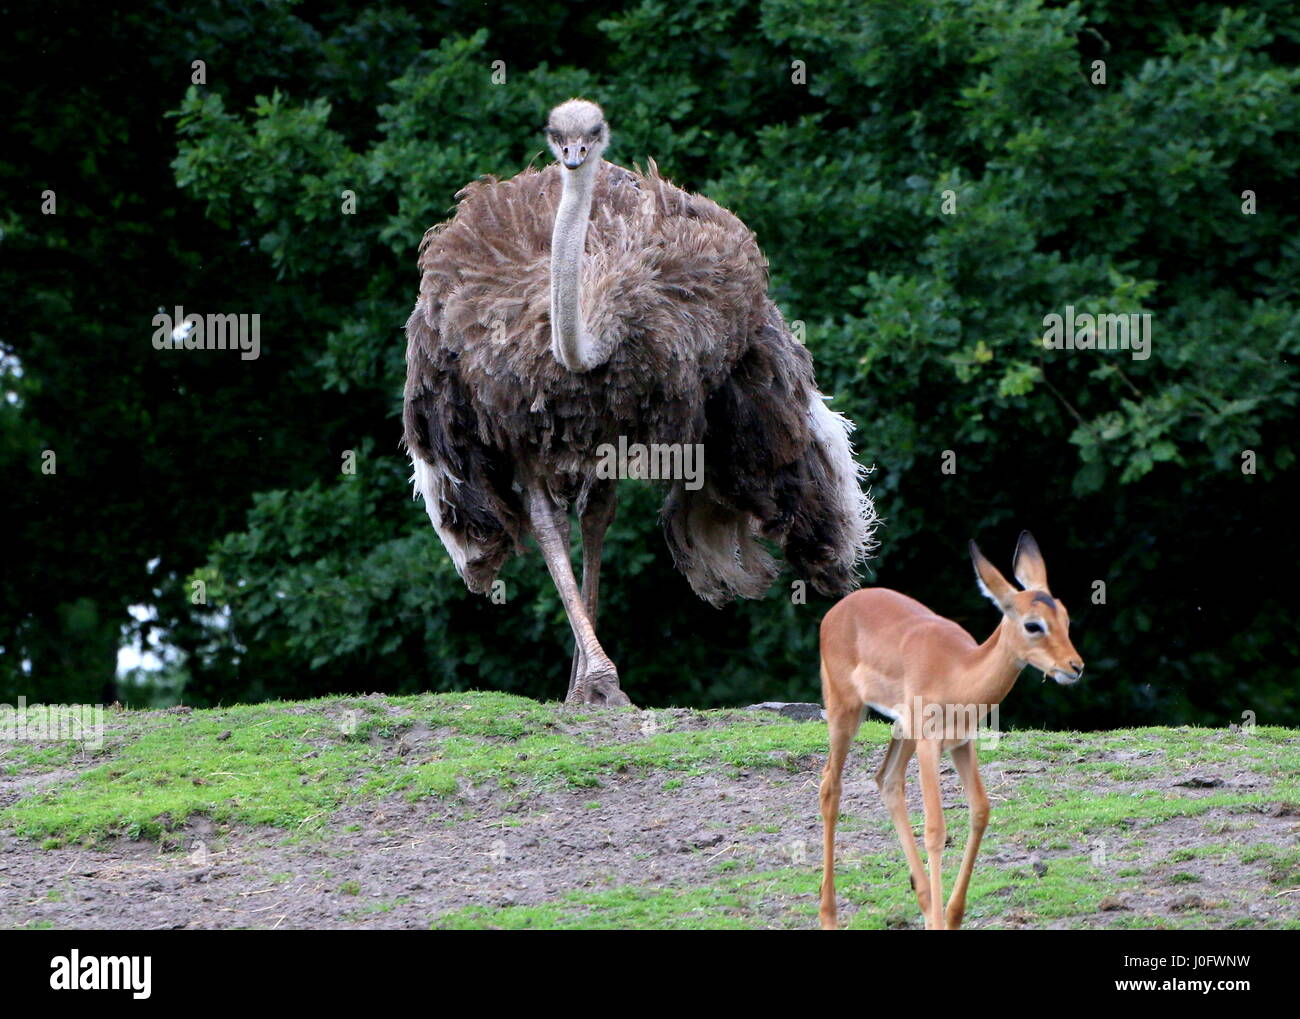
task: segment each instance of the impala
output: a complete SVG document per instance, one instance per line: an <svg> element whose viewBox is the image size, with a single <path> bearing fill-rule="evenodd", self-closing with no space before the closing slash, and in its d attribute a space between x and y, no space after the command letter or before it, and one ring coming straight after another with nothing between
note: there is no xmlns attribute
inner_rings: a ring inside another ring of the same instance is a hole
<svg viewBox="0 0 1300 1019"><path fill-rule="evenodd" d="M1043 557L1028 530L1020 535L1013 563L1019 591L970 543L979 588L1002 612L1002 621L982 645L963 628L903 594L884 588L860 589L841 600L824 617L820 630L821 679L831 744L819 791L824 833L824 870L820 896L821 927L834 930L837 923L834 864L835 835L846 755L868 705L895 720L895 727L875 779L901 842L927 929L956 929L962 920L970 877L988 819L989 801L977 769L976 728L1009 693L1024 665L1032 665L1064 686L1077 682L1085 668L1069 637L1069 617L1064 605L1050 594ZM970 807L970 830L957 880L945 910L942 893L942 855L946 832L940 792L940 756L949 750ZM920 858L905 801L905 769L914 753L918 758L924 808L928 879Z"/></svg>

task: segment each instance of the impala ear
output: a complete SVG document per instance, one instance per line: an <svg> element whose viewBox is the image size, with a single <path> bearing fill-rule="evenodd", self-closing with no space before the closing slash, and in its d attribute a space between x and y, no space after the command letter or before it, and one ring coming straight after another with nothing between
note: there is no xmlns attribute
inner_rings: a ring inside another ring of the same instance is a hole
<svg viewBox="0 0 1300 1019"><path fill-rule="evenodd" d="M1021 532L1013 562L1014 574L1021 587L1027 590L1031 589L1049 591L1045 565L1041 552L1033 536L1027 530Z"/></svg>
<svg viewBox="0 0 1300 1019"><path fill-rule="evenodd" d="M975 568L977 581L980 591L1004 613L1010 609L1015 590L1003 576L981 552L974 540L969 543L970 554Z"/></svg>

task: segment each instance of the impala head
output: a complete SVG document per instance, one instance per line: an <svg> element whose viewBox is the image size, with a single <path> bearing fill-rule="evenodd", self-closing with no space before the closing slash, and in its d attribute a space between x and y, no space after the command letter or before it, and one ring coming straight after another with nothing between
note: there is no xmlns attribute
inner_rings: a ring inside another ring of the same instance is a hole
<svg viewBox="0 0 1300 1019"><path fill-rule="evenodd" d="M554 108L550 113L546 129L548 145L563 167L572 172L589 161L597 163L609 142L609 129L600 106L582 99L572 99Z"/></svg>
<svg viewBox="0 0 1300 1019"><path fill-rule="evenodd" d="M1020 660L1036 668L1062 685L1074 684L1082 676L1084 665L1069 636L1069 617L1064 605L1050 594L1043 557L1032 535L1026 530L1020 536L1013 563L1014 576L1023 589L1018 591L983 555L973 540L969 545L981 592L1003 611L1010 646Z"/></svg>

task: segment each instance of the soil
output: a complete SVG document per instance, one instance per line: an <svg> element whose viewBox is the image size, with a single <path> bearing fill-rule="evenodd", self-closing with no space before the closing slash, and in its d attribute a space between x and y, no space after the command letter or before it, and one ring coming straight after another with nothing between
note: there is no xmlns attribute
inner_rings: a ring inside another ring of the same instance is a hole
<svg viewBox="0 0 1300 1019"><path fill-rule="evenodd" d="M601 787L540 790L523 799L494 787L470 789L457 799L389 800L342 808L320 832L296 837L280 829L219 826L195 816L166 841L114 839L95 846L48 849L0 830L0 926L89 929L240 928L428 928L442 913L470 906L491 908L551 902L571 891L630 885L646 888L706 886L717 882L719 860L735 860L734 875L798 865L808 870L804 893L774 897L752 921L757 926L816 926L821 830L816 804L821 757L808 756L779 767L690 776L613 774ZM1294 921L1300 914L1300 895L1269 881L1267 861L1243 865L1238 853L1169 862L1177 851L1232 841L1295 847L1300 824L1295 808L1281 803L1259 811L1217 810L1108 835L1108 850L1143 872L1140 890L1107 895L1096 912L1048 922L1013 908L968 918L967 926L1100 927L1204 911L1206 926L1223 927ZM871 777L883 748L859 744L846 767L839 848L842 872L856 855L887 851L898 856L897 881L907 884L907 870ZM1001 840L981 855L979 868L997 867L1028 881L1059 856L1079 857L1089 846L1030 851ZM998 805L1013 795L1018 776L1049 766L1041 762L986 763L982 770L993 803L990 836L996 836ZM1215 771L1218 784L1201 788L1194 772L1161 780L1178 796L1208 795L1265 781L1256 772ZM951 838L965 840L965 810L956 778L946 761L942 782ZM33 778L0 776L0 805L61 777L58 771ZM1107 781L1105 796L1122 796L1151 786L1140 782ZM1097 782L1062 767L1062 789ZM921 810L914 771L907 786L914 817ZM841 900L841 922L851 921L855 907ZM667 777L681 778L682 786L665 793ZM919 913L898 926L922 927Z"/></svg>

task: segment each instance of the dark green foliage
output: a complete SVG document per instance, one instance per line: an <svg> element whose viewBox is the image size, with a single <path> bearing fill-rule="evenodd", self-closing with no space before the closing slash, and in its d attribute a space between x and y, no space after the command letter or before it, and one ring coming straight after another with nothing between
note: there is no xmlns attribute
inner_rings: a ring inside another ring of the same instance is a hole
<svg viewBox="0 0 1300 1019"><path fill-rule="evenodd" d="M644 2L639 4L374 6L184 3L115 21L107 9L60 31L49 59L77 67L78 93L48 68L3 88L17 144L4 146L3 346L22 360L21 403L0 405L7 573L0 595L0 690L97 698L126 604L157 603L160 631L185 652L188 701L479 687L558 697L567 677L568 630L537 556L508 566L504 605L466 593L410 491L397 443L405 318L416 294L415 250L424 229L449 216L457 188L484 172L505 176L544 156L540 127L549 106L576 93L601 101L612 120L615 162L657 161L665 175L730 207L759 235L786 318L804 322L822 386L852 418L885 526L872 580L913 594L984 638L997 618L976 592L963 548L972 535L1004 569L1021 527L1035 531L1089 667L1088 681L1066 692L1027 679L1005 719L1081 727L1159 721L1300 723L1290 574L1299 551L1287 497L1294 482L1300 254L1293 186L1300 173L1300 18L1289 5L990 2ZM629 483L609 541L600 633L638 703L717 703L817 696L816 629L826 603L792 604L788 579L762 601L713 611L671 570L656 523L657 492ZM178 302L196 310L261 312L263 357L250 363L218 353L162 354L148 346L148 317ZM1152 355L1042 349L1044 314L1150 312ZM30 46L45 24L36 7L17 15L13 44ZM210 607L189 605L189 576L206 581ZM38 215L42 188L59 190L59 216ZM208 84L188 87L191 59L208 60ZM59 451L59 475L40 475L39 452ZM345 449L357 452L356 474L338 473ZM1090 83L1095 59L1106 61L1106 85ZM356 215L340 214L345 189L356 193ZM1256 453L1257 474L1242 473L1243 451ZM1256 193L1257 214L1242 214L1244 191Z"/></svg>

